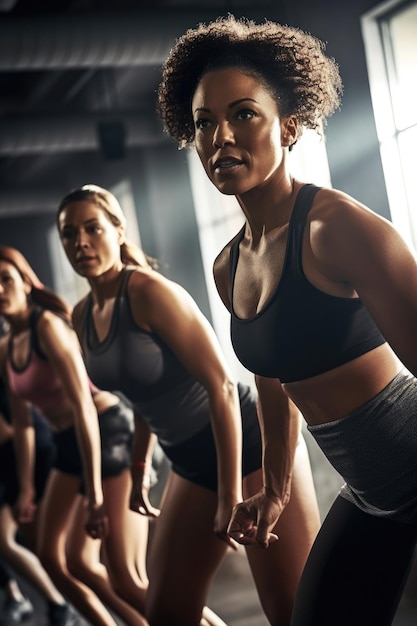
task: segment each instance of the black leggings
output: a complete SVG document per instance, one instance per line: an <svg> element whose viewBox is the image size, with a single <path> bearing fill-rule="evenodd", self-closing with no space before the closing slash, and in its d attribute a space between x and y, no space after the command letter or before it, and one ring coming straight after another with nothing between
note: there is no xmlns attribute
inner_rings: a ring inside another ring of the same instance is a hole
<svg viewBox="0 0 417 626"><path fill-rule="evenodd" d="M392 623L413 563L417 537L417 525L408 525L367 514L339 495L325 519L310 553L298 588L291 626L388 626Z"/></svg>
<svg viewBox="0 0 417 626"><path fill-rule="evenodd" d="M5 590L6 586L8 585L10 581L14 579L14 575L13 575L9 566L3 559L0 559L0 588L1 590Z"/></svg>

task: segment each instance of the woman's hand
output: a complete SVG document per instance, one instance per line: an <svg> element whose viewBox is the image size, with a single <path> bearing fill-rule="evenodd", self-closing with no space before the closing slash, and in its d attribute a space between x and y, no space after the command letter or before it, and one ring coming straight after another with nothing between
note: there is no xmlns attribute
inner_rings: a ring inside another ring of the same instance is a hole
<svg viewBox="0 0 417 626"><path fill-rule="evenodd" d="M133 482L131 491L129 508L133 511L152 518L156 518L160 515L160 510L152 506L149 499L150 480L148 475L140 472L138 472L139 475L133 477Z"/></svg>
<svg viewBox="0 0 417 626"><path fill-rule="evenodd" d="M104 508L104 504L98 505L91 505L87 504L87 521L85 525L86 532L94 539L104 539L107 535L109 530L108 519Z"/></svg>
<svg viewBox="0 0 417 626"><path fill-rule="evenodd" d="M29 490L27 491L22 491L20 492L16 503L14 509L14 514L16 521L20 524L27 524L33 522L34 520L36 509L36 505L34 501L34 490Z"/></svg>
<svg viewBox="0 0 417 626"><path fill-rule="evenodd" d="M235 541L233 539L228 533L228 528L233 508L231 504L223 505L219 502L215 518L214 527L214 531L219 538L220 539L228 544L233 550L237 550L237 546Z"/></svg>
<svg viewBox="0 0 417 626"><path fill-rule="evenodd" d="M258 544L265 549L272 543L278 540L278 536L271 532L275 526L284 508L281 501L274 495L263 489L252 497L238 504L234 507L228 529L229 536L242 545L249 545Z"/></svg>

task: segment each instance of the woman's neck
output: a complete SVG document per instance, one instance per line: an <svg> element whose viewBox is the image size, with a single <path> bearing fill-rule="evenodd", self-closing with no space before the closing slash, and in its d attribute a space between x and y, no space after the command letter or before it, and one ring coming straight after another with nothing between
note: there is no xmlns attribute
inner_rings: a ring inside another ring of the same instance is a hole
<svg viewBox="0 0 417 626"><path fill-rule="evenodd" d="M254 237L263 237L270 232L276 229L285 226L289 222L299 188L302 184L291 177L280 185L274 185L259 187L241 196L237 197L238 202L246 218L249 227Z"/></svg>
<svg viewBox="0 0 417 626"><path fill-rule="evenodd" d="M10 327L10 332L11 336L17 336L25 331L29 328L30 324L30 317L33 310L33 306L28 306L25 310L16 314L6 317Z"/></svg>
<svg viewBox="0 0 417 626"><path fill-rule="evenodd" d="M121 265L116 268L113 268L97 277L90 278L89 281L94 302L96 303L99 308L102 308L107 301L116 297L118 293L126 265Z"/></svg>

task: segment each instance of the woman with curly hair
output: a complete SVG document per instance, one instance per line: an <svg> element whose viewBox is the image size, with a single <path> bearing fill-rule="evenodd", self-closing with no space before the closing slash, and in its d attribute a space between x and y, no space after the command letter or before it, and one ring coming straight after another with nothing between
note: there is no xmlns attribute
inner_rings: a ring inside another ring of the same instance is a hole
<svg viewBox="0 0 417 626"><path fill-rule="evenodd" d="M325 54L324 44L305 31L267 21L263 25L230 16L188 31L178 39L165 63L159 93L159 109L167 132L181 146L194 146L210 181L224 194L236 196L246 220L242 229L224 248L214 261L214 276L221 299L231 314L231 339L239 360L256 375L264 450L264 485L257 494L236 506L228 529L231 536L245 545L276 546L277 537L271 531L293 500L291 478L299 425L290 407L297 406L321 449L345 481L321 527L306 564L295 601L291 626L391 625L413 558L417 536L417 379L417 259L390 222L341 191L295 180L289 171L288 154L306 127L321 132L328 118L338 107L343 88L335 60Z"/></svg>

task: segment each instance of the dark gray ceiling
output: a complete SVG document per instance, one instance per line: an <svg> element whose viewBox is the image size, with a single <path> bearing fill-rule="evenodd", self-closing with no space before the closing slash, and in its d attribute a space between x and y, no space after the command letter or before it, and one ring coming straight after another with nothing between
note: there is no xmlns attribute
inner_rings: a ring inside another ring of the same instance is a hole
<svg viewBox="0 0 417 626"><path fill-rule="evenodd" d="M175 39L187 28L229 12L245 15L255 7L261 19L280 3L275 0L210 0L203 2L188 0L37 0L0 0L0 217L46 211L56 206L56 199L71 186L71 172L89 172L89 180L108 162L168 140L163 134L155 108L156 89L159 81L161 64Z"/></svg>

